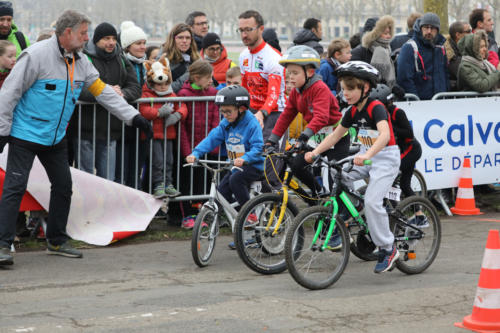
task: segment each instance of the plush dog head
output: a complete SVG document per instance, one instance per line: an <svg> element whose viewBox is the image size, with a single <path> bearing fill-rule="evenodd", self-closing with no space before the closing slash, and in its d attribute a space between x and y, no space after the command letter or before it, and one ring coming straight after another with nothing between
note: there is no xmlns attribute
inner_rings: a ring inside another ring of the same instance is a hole
<svg viewBox="0 0 500 333"><path fill-rule="evenodd" d="M144 64L146 69L147 79L150 84L157 83L166 83L170 85L172 81L172 77L171 73L168 59L163 54L159 60L153 61L146 61Z"/></svg>

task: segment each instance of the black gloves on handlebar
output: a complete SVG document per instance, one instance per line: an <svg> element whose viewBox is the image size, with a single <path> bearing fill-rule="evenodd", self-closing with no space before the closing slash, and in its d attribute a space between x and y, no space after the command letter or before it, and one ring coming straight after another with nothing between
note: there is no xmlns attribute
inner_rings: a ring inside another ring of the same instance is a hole
<svg viewBox="0 0 500 333"><path fill-rule="evenodd" d="M307 144L309 138L306 134L302 133L298 138L296 143L295 146L296 147L298 151L303 151L307 150L308 145Z"/></svg>
<svg viewBox="0 0 500 333"><path fill-rule="evenodd" d="M271 141L266 141L265 145L264 146L264 152L269 155L276 153L278 150L277 144Z"/></svg>

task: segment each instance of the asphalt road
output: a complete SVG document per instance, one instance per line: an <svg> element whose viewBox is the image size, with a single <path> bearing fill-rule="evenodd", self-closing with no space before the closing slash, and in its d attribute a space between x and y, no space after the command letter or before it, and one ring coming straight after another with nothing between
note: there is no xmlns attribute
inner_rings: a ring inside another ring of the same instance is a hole
<svg viewBox="0 0 500 333"><path fill-rule="evenodd" d="M373 273L374 263L363 262L351 255L346 271L337 283L329 289L315 292L302 289L286 272L279 275L262 276L246 268L235 252L226 247L230 237L221 238L217 245L215 262L209 267L200 270L192 261L189 241L172 241L84 250L84 259L71 259L47 255L43 252L16 253L14 266L0 269L0 332L291 332L462 332L452 325L471 312L487 236L488 229L500 229L500 212L473 217L442 218L443 236L439 254L433 265L423 274L408 276L396 270L379 276Z"/></svg>

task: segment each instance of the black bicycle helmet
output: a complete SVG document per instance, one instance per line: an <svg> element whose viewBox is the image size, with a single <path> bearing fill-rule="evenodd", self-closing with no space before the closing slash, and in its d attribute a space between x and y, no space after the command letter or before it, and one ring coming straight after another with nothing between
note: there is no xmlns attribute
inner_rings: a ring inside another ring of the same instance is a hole
<svg viewBox="0 0 500 333"><path fill-rule="evenodd" d="M346 76L352 76L369 82L372 88L376 87L380 79L380 75L378 70L371 65L365 62L361 61L350 61L338 67L335 72L335 75L339 78Z"/></svg>
<svg viewBox="0 0 500 333"><path fill-rule="evenodd" d="M215 100L215 104L219 106L222 105L243 106L249 108L250 104L250 96L248 92L244 87L237 85L234 85L223 88L216 94Z"/></svg>
<svg viewBox="0 0 500 333"><path fill-rule="evenodd" d="M376 99L380 101L384 104L388 104L389 98L392 93L392 91L387 85L383 84L379 84L374 88L372 89L370 94L369 97Z"/></svg>

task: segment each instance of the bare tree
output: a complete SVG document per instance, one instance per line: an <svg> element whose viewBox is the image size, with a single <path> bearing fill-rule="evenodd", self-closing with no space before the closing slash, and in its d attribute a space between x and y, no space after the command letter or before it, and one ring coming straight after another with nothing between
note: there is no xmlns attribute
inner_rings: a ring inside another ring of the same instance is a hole
<svg viewBox="0 0 500 333"><path fill-rule="evenodd" d="M470 0L448 0L448 15L454 19L453 21L468 21L468 15L472 9L472 4Z"/></svg>

